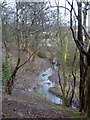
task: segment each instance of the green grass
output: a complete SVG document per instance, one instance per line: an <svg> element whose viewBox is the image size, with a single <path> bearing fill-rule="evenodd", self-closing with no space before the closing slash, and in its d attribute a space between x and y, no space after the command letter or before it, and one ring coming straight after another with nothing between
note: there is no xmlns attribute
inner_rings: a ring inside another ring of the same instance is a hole
<svg viewBox="0 0 90 120"><path fill-rule="evenodd" d="M37 105L37 103L30 101L32 102L24 102L24 105Z"/></svg>
<svg viewBox="0 0 90 120"><path fill-rule="evenodd" d="M54 109L57 110L62 108L54 105L51 105L51 109Z"/></svg>
<svg viewBox="0 0 90 120"><path fill-rule="evenodd" d="M87 118L87 116L88 115L84 114L81 115L78 111L74 110L66 109L61 106L51 105L51 109L57 110L61 110L59 111L62 112L66 114L68 114L72 117L69 118Z"/></svg>
<svg viewBox="0 0 90 120"><path fill-rule="evenodd" d="M77 111L71 110L67 110L65 111L71 115L71 118L86 118L88 116L86 114L82 114L82 115Z"/></svg>

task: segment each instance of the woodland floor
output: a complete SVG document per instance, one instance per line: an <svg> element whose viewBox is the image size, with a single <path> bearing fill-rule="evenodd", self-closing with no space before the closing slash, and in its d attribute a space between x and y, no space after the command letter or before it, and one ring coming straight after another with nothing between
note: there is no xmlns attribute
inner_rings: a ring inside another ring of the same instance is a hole
<svg viewBox="0 0 90 120"><path fill-rule="evenodd" d="M43 59L36 56L34 61L33 64L30 61L25 65L18 71L16 81L15 79L14 87L12 93L12 95L7 95L3 90L3 95L2 110L2 114L3 118L82 118L82 115L79 114L77 110L69 109L71 108L66 108L61 105L56 105L58 104L53 103L45 98L45 97L35 91L35 90L39 83L38 77L41 71L43 71L49 68L51 65L48 59ZM13 64L15 64L17 55L16 56L16 52L15 48L13 51L11 48L10 54L12 55L13 59ZM27 59L27 55L26 52L22 52L22 62L23 62ZM53 78L52 80L54 80Z"/></svg>

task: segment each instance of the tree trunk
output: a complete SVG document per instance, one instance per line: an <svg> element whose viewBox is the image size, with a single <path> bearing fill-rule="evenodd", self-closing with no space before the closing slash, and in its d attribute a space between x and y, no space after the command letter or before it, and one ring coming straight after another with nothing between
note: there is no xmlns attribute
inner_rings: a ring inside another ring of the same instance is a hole
<svg viewBox="0 0 90 120"><path fill-rule="evenodd" d="M87 63L88 67L87 72L87 86L86 84L87 90L87 115L89 119L90 117L90 45L89 47L87 59Z"/></svg>
<svg viewBox="0 0 90 120"><path fill-rule="evenodd" d="M12 93L12 89L14 84L14 79L15 81L16 74L19 68L17 67L16 67L13 72L10 78L7 82L6 88L6 92L10 95Z"/></svg>
<svg viewBox="0 0 90 120"><path fill-rule="evenodd" d="M80 50L80 81L79 92L80 106L79 112L80 110L80 112L83 111L84 107L84 101L85 103L84 98L85 98L84 95L84 80L85 82L84 77L84 56L81 52ZM79 2L78 5L78 20L79 18L78 23L78 40L79 40L81 44L83 44L83 40L82 29L82 2Z"/></svg>
<svg viewBox="0 0 90 120"><path fill-rule="evenodd" d="M87 86L87 114L89 119L90 117L90 66L89 65L88 70L87 79L88 77Z"/></svg>

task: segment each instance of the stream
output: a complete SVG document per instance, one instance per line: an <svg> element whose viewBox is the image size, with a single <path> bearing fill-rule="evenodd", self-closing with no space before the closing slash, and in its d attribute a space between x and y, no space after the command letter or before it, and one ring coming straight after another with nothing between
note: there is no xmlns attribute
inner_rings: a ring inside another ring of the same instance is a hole
<svg viewBox="0 0 90 120"><path fill-rule="evenodd" d="M63 103L62 99L61 99L55 95L53 93L49 92L49 88L52 87L56 86L55 85L55 82L53 82L49 80L49 76L50 76L57 70L58 70L57 64L57 60L55 59L53 60L54 64L54 67L53 68L51 67L41 73L40 73L39 77L40 83L38 87L37 91L41 94L47 99L53 102L54 103L58 104L62 104ZM77 109L76 105L73 103L72 106L72 108Z"/></svg>
<svg viewBox="0 0 90 120"><path fill-rule="evenodd" d="M38 89L38 92L42 94L44 96L46 96L44 97L51 101L57 104L62 104L62 100L60 98L49 92L49 88L52 87L56 86L55 85L55 83L49 80L48 77L51 76L54 71L53 72L52 68L48 68L46 71L41 73L39 77L39 78L41 81L41 83Z"/></svg>
<svg viewBox="0 0 90 120"><path fill-rule="evenodd" d="M42 94L44 97L45 95L45 98L57 104L62 104L62 100L61 99L50 92L49 93L49 88L52 87L56 86L55 85L55 82L50 81L48 77L52 75L53 74L56 69L57 71L57 62L55 58L53 61L55 64L54 65L54 69L50 68L49 68L45 71L43 72L39 75L40 85L38 88L38 92Z"/></svg>

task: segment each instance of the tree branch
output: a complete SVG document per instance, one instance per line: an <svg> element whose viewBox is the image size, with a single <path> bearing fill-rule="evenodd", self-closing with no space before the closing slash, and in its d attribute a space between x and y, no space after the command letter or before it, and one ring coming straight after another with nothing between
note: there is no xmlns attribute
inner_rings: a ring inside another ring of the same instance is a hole
<svg viewBox="0 0 90 120"><path fill-rule="evenodd" d="M90 35L87 31L84 25L82 25L82 27L85 33L90 40Z"/></svg>
<svg viewBox="0 0 90 120"><path fill-rule="evenodd" d="M88 56L88 52L83 48L83 44L76 38L72 24L72 13L73 7L71 7L70 16L70 28L72 32L73 38L75 42L77 47L81 53L82 53L87 57Z"/></svg>
<svg viewBox="0 0 90 120"><path fill-rule="evenodd" d="M26 64L30 59L38 50L37 50L33 52L25 62L18 66L18 68L19 68Z"/></svg>
<svg viewBox="0 0 90 120"><path fill-rule="evenodd" d="M58 7L64 8L70 12L70 11L67 7L63 6L57 6L59 5L55 6L51 6L51 8Z"/></svg>

